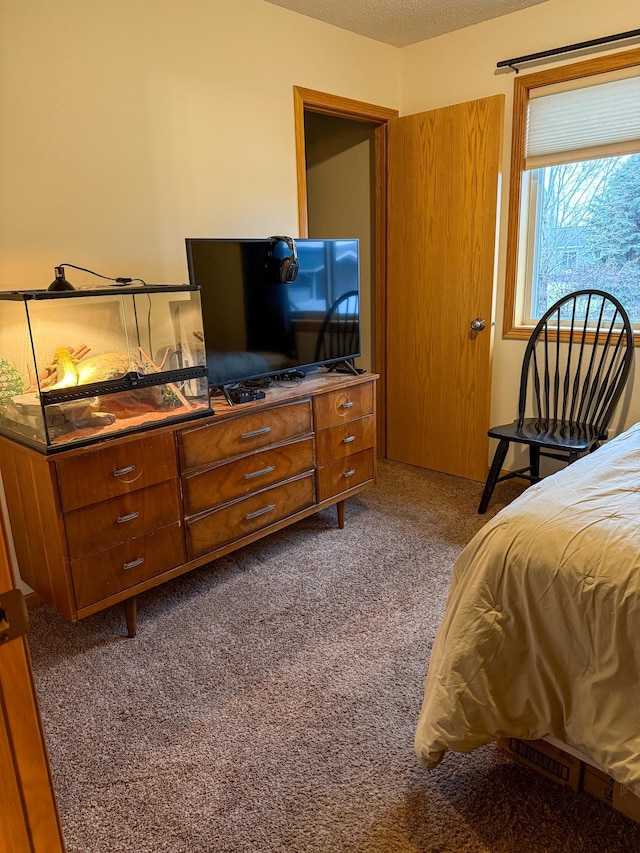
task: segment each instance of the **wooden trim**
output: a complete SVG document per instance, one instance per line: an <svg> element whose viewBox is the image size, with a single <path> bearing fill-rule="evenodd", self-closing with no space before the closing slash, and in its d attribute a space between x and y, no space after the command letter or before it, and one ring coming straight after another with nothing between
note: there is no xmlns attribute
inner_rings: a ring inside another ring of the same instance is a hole
<svg viewBox="0 0 640 853"><path fill-rule="evenodd" d="M32 673L28 646L25 637L19 637L0 646L0 774L3 800L0 809L0 835L8 846L1 849L23 850L27 853L62 853L64 845L42 725ZM4 520L0 517L0 590L10 589L15 583L11 562L8 533Z"/></svg>
<svg viewBox="0 0 640 853"><path fill-rule="evenodd" d="M515 316L517 272L518 263L522 177L524 166L527 109L529 94L524 78L516 78L514 82L514 90L509 198L508 205L508 224L503 325L503 338L521 337L520 332L523 328L517 326ZM525 337L529 337L530 332L526 332Z"/></svg>
<svg viewBox="0 0 640 853"><path fill-rule="evenodd" d="M297 182L298 212L298 237L303 238L308 237L308 199L307 190L305 136L304 118L305 102L302 90L294 86L294 114Z"/></svg>
<svg viewBox="0 0 640 853"><path fill-rule="evenodd" d="M512 332L507 336L511 339L518 339L528 341L533 333L535 326L531 325L521 325L513 328ZM586 344L590 345L596 343L601 345L605 343L606 336L601 334L597 342L595 332L587 332L584 339ZM569 330L560 329L560 342L568 343L571 339ZM557 331L550 329L548 332L548 341L553 342L557 340ZM640 333L634 333L633 337L634 347L640 346Z"/></svg>
<svg viewBox="0 0 640 853"><path fill-rule="evenodd" d="M387 182L387 124L376 127L374 137L375 181L375 266L374 285L375 289L374 302L374 369L381 377L386 377L387 349ZM376 384L377 444L380 453L385 457L387 448L386 423L386 407L387 403L386 382L382 380Z"/></svg>
<svg viewBox="0 0 640 853"><path fill-rule="evenodd" d="M514 90L508 221L503 328L503 338L527 340L533 328L516 324L515 317L519 234L520 226L521 188L524 164L527 109L531 90L547 85L574 80L640 65L640 47L620 53L602 56L576 63L516 77L514 81ZM635 334L634 339L637 347L640 335Z"/></svg>
<svg viewBox="0 0 640 853"><path fill-rule="evenodd" d="M305 110L375 124L374 143L375 194L375 243L374 310L375 314L374 335L374 361L373 370L383 378L377 385L377 424L379 453L386 457L386 387L385 383L386 367L386 301L387 181L387 122L399 115L398 110L301 87L293 86L299 237L308 237L308 205L304 119Z"/></svg>
<svg viewBox="0 0 640 853"><path fill-rule="evenodd" d="M384 124L390 119L399 116L397 110L310 89L294 86L294 96L297 96L305 109L315 112L345 117L370 123Z"/></svg>
<svg viewBox="0 0 640 853"><path fill-rule="evenodd" d="M25 602L28 610L34 609L44 603L44 599L35 591L30 592L25 594Z"/></svg>
<svg viewBox="0 0 640 853"><path fill-rule="evenodd" d="M515 82L525 86L528 90L556 83L564 82L632 67L640 64L640 47L616 54L603 55L583 61L528 74L518 76Z"/></svg>

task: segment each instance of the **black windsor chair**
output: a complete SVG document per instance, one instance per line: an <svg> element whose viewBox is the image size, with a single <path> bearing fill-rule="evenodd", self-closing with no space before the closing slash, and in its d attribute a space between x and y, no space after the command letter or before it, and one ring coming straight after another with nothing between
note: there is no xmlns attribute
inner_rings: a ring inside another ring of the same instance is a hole
<svg viewBox="0 0 640 853"><path fill-rule="evenodd" d="M517 421L491 428L487 434L499 442L495 452L478 509L480 515L485 512L497 483L513 477L521 477L533 483L540 481L540 457L544 456L572 463L582 454L596 450L607 437L607 429L628 377L634 354L633 330L627 312L616 298L602 290L586 289L566 295L549 308L534 328L525 351L522 367ZM529 466L499 476L511 441L529 446Z"/></svg>

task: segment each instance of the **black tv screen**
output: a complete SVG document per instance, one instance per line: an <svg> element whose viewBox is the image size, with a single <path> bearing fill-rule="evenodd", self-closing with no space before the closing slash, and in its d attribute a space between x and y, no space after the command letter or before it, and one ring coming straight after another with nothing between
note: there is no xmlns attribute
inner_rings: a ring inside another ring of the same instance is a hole
<svg viewBox="0 0 640 853"><path fill-rule="evenodd" d="M273 256L274 239L248 239L186 238L189 283L200 286L209 383L213 386L222 386L251 379L298 370L305 372L321 364L332 365L360 356L359 311L359 241L355 239L296 239L298 271L294 281L281 281Z"/></svg>

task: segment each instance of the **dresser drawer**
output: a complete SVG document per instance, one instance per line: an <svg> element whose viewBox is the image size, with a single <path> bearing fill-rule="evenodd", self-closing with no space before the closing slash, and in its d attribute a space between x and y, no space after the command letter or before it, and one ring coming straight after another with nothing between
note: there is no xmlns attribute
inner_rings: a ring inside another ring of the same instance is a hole
<svg viewBox="0 0 640 853"><path fill-rule="evenodd" d="M265 490L186 523L189 559L199 557L235 540L241 540L242 538L313 505L315 498L315 476L311 473L303 477Z"/></svg>
<svg viewBox="0 0 640 853"><path fill-rule="evenodd" d="M318 501L320 502L374 479L375 473L375 456L373 448L361 452L336 461L319 468L317 473L318 479Z"/></svg>
<svg viewBox="0 0 640 853"><path fill-rule="evenodd" d="M369 382L364 384L352 386L314 397L314 425L316 430L321 430L354 418L358 418L373 412L373 383Z"/></svg>
<svg viewBox="0 0 640 853"><path fill-rule="evenodd" d="M181 515L177 480L171 480L98 504L94 504L65 514L64 518L69 551L71 559L75 559L143 535L160 528L180 521Z"/></svg>
<svg viewBox="0 0 640 853"><path fill-rule="evenodd" d="M295 403L274 407L267 410L255 411L239 417L229 418L200 427L181 431L180 436L181 454L183 471L189 471L247 453L309 433L312 429L311 400L306 400Z"/></svg>
<svg viewBox="0 0 640 853"><path fill-rule="evenodd" d="M257 452L207 470L184 477L183 484L185 515L193 515L279 482L314 468L314 442L311 436L287 444Z"/></svg>
<svg viewBox="0 0 640 853"><path fill-rule="evenodd" d="M373 447L375 442L375 421L372 414L367 416L341 424L331 428L319 431L316 436L318 465L328 463L340 458L357 453L365 449Z"/></svg>
<svg viewBox="0 0 640 853"><path fill-rule="evenodd" d="M177 477L177 465L173 433L159 433L144 436L138 440L115 445L110 445L55 461L63 510L69 511L131 492L138 489Z"/></svg>
<svg viewBox="0 0 640 853"><path fill-rule="evenodd" d="M71 569L73 578L77 607L82 608L158 575L185 562L183 531L180 524L175 524L86 557L71 562Z"/></svg>

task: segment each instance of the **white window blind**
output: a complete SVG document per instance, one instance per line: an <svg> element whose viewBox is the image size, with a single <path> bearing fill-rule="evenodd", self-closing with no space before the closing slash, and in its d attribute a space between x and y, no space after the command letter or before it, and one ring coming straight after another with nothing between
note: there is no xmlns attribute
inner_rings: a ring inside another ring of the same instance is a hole
<svg viewBox="0 0 640 853"><path fill-rule="evenodd" d="M640 152L640 75L590 86L583 80L579 88L531 97L528 110L525 166L527 170L566 162Z"/></svg>

